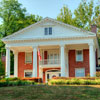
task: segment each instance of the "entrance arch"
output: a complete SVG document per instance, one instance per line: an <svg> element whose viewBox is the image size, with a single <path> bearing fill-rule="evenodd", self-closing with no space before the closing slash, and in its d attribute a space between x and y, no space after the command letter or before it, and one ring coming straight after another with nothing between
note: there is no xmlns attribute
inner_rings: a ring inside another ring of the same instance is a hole
<svg viewBox="0 0 100 100"><path fill-rule="evenodd" d="M47 83L48 81L48 80L53 78L54 77L60 77L61 76L61 72L60 69L50 69L45 72L45 78Z"/></svg>

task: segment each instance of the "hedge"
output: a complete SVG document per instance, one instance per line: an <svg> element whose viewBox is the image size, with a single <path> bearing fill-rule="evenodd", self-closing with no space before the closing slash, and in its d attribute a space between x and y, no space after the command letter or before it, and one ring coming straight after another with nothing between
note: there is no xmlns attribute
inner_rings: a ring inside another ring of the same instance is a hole
<svg viewBox="0 0 100 100"><path fill-rule="evenodd" d="M0 87L2 87L6 86L4 87L9 86L21 86L28 85L32 85L37 84L33 81L29 81L21 80L17 78L6 78L1 80L0 81Z"/></svg>
<svg viewBox="0 0 100 100"><path fill-rule="evenodd" d="M48 84L53 85L100 85L100 79L91 80L91 79L86 80L84 79L79 79L73 78L75 79L69 79L71 80L66 79L68 80L62 79L53 79L48 82Z"/></svg>

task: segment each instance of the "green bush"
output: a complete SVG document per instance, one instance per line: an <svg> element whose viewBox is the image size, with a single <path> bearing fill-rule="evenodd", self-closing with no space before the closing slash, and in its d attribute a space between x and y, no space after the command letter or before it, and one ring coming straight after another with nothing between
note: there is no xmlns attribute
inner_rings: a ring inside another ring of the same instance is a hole
<svg viewBox="0 0 100 100"><path fill-rule="evenodd" d="M6 79L0 80L0 87L9 86L19 86L30 85L34 85L36 83L33 81L24 81L17 78L8 78Z"/></svg>
<svg viewBox="0 0 100 100"><path fill-rule="evenodd" d="M15 77L13 78L4 78L4 80L10 81L14 81L21 80L19 78Z"/></svg>
<svg viewBox="0 0 100 100"><path fill-rule="evenodd" d="M49 84L54 85L100 85L100 79L91 80L89 79L90 80L80 79L73 79L69 80L61 79L53 79L49 81Z"/></svg>
<svg viewBox="0 0 100 100"><path fill-rule="evenodd" d="M96 72L96 77L100 77L100 72Z"/></svg>

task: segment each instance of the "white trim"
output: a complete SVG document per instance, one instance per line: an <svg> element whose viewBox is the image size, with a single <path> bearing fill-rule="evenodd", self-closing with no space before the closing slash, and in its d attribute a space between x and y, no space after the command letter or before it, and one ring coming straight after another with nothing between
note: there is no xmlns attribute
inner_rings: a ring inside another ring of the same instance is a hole
<svg viewBox="0 0 100 100"><path fill-rule="evenodd" d="M45 18L42 20L38 22L27 27L17 32L13 33L13 34L6 37L1 40L3 41L7 41L7 39L8 39L15 35L20 34L21 34L28 29L29 29L37 25L39 25L44 22L46 21L50 21L55 23L58 24L62 25L66 27L68 27L75 30L83 32L84 34L88 34L86 33L96 36L96 34L92 32L87 31L73 26L71 25L66 24L59 21L55 20L51 18L45 17L47 18Z"/></svg>
<svg viewBox="0 0 100 100"><path fill-rule="evenodd" d="M75 54L76 62L83 62L84 60L83 50L81 49L77 50L75 50ZM82 51L82 60L77 60L77 53L78 51Z"/></svg>
<svg viewBox="0 0 100 100"><path fill-rule="evenodd" d="M18 77L18 52L14 52L14 77Z"/></svg>
<svg viewBox="0 0 100 100"><path fill-rule="evenodd" d="M17 43L14 42L8 43L7 42L6 47L18 47L25 46L25 47L29 46L27 47L31 46L31 47L36 45L41 46L56 46L54 45L58 46L57 45L59 46L61 44L67 44L65 45L69 44L67 45L74 44L84 44L93 43L94 42L93 39L88 39L90 38L86 39L81 39L73 40L75 39L71 40L59 40L59 43L58 40L54 40L50 41L52 40L48 41L37 41L39 42L36 41L32 42L34 41L28 42L24 42L26 41L19 43L21 42L15 42Z"/></svg>
<svg viewBox="0 0 100 100"><path fill-rule="evenodd" d="M6 73L5 73L7 78L11 77L10 76L10 49L8 48L6 48Z"/></svg>
<svg viewBox="0 0 100 100"><path fill-rule="evenodd" d="M61 73L61 70L59 69L50 69L48 70L46 70L45 75L45 80L47 84L47 74L50 73ZM46 71L50 71L50 70L58 70L60 72L48 72Z"/></svg>
<svg viewBox="0 0 100 100"><path fill-rule="evenodd" d="M29 51L25 52L25 64L32 64L32 59L31 62L27 62L26 59L26 55L27 53L31 53L32 55L32 51Z"/></svg>

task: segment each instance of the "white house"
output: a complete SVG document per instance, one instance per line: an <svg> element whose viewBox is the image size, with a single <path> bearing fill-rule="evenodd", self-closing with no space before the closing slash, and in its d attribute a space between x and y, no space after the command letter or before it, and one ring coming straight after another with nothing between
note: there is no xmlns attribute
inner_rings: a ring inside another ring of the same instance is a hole
<svg viewBox="0 0 100 100"><path fill-rule="evenodd" d="M6 45L6 74L9 78L10 76L10 51L13 51L14 55L14 76L17 77L41 77L45 83L46 82L48 78L49 79L56 76L69 77L84 77L88 75L89 73L91 77L95 76L96 70L96 66L98 63L99 48L97 39L96 34L96 29L95 25L92 25L92 32L86 31L82 29L77 28L73 26L66 24L63 23L50 18L44 18L44 19L34 24L30 25L30 26L8 36L2 39L2 40ZM38 59L41 57L43 59ZM37 55L40 54L41 56Z"/></svg>

